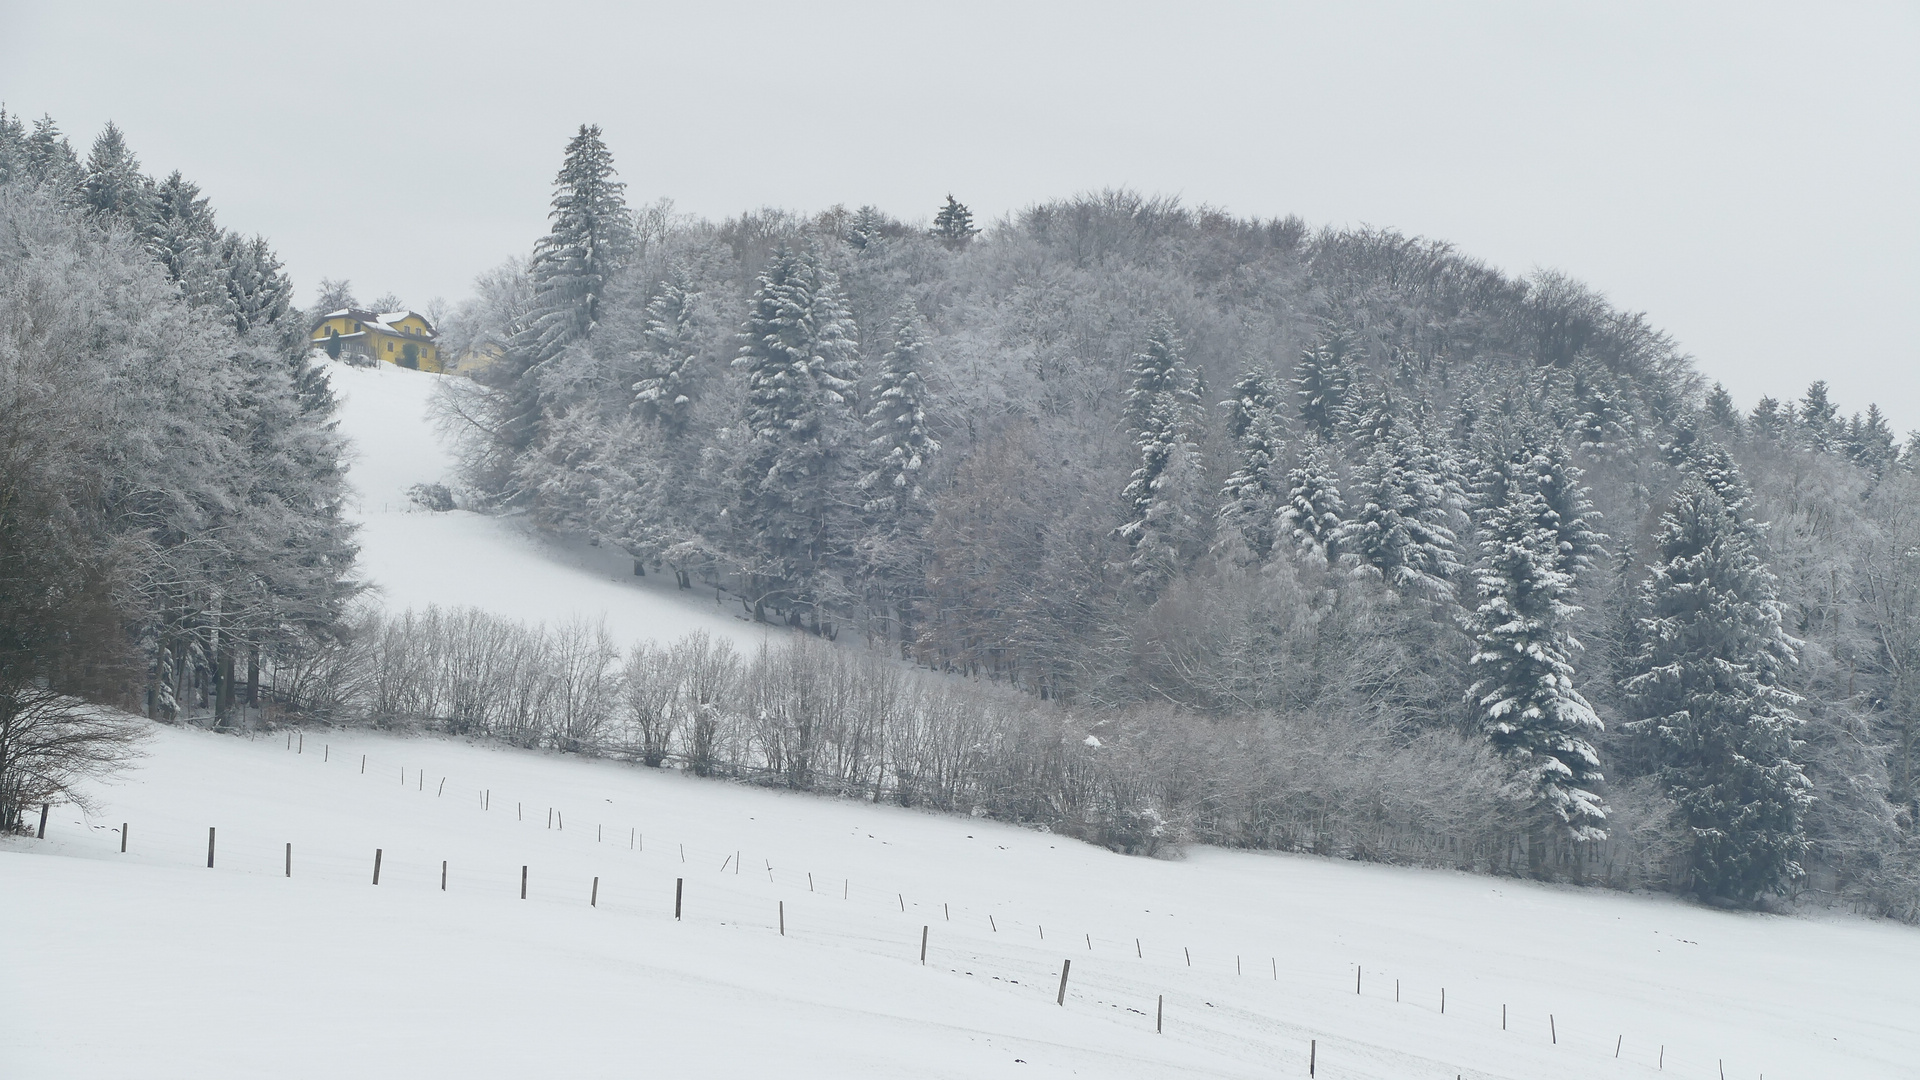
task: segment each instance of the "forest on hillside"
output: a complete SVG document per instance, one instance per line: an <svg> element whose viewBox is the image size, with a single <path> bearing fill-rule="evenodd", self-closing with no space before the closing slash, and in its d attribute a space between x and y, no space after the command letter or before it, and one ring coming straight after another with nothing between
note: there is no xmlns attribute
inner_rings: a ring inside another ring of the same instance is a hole
<svg viewBox="0 0 1920 1080"><path fill-rule="evenodd" d="M978 778L950 802L1126 845L1137 835L1426 861L1664 888L1736 905L1788 892L1910 918L1920 915L1915 662L1920 660L1920 439L1901 443L1876 407L1846 416L1818 381L1798 400L1739 407L1652 324L1559 273L1515 279L1441 243L1382 230L1320 230L1113 190L1034 206L982 230L951 195L927 228L866 208L697 220L663 202L632 207L599 130L583 126L565 149L546 238L488 275L445 327L452 350L492 345L506 357L480 384L452 384L442 405L463 446L465 500L630 552L636 570L731 594L751 616L988 689L997 721L970 728L953 766ZM901 750L832 722L829 706L744 713L739 761L876 761L871 798L912 789L887 777ZM830 769L757 771L792 786L834 789ZM656 762L687 763L690 726L659 747Z"/></svg>
<svg viewBox="0 0 1920 1080"><path fill-rule="evenodd" d="M632 207L599 131L583 126L563 155L546 238L485 276L443 327L445 348L500 356L483 378L443 382L442 418L463 449L459 502L630 553L634 570L731 598L787 642L745 656L708 637L624 646L587 622L528 628L469 609L387 613L359 605L333 399L269 244L222 228L190 180L150 177L112 125L81 159L54 124L0 114L0 825L123 760L138 729L82 702L237 728L262 720L419 726L726 778L1017 821L1143 854L1194 841L1660 889L1739 906L1784 896L1920 921L1915 665L1920 657L1920 439L1899 440L1876 408L1845 414L1816 380L1799 399L1739 406L1651 323L1562 274L1512 278L1442 244L1383 230L1322 230L1113 191L1040 204L985 228L951 195L928 224L865 209L696 220L661 202ZM351 299L346 282L323 282L322 310Z"/></svg>
<svg viewBox="0 0 1920 1080"><path fill-rule="evenodd" d="M199 714L224 727L263 702L262 673L313 656L343 640L355 586L353 528L341 518L344 449L332 426L334 402L322 370L308 356L306 317L292 305L292 287L266 240L223 229L197 186L180 175L148 177L118 128L109 123L82 160L50 116L30 124L0 108L0 832L15 829L26 807L64 798L85 803L84 779L123 764L140 731L121 713L87 707L97 701L165 720Z"/></svg>

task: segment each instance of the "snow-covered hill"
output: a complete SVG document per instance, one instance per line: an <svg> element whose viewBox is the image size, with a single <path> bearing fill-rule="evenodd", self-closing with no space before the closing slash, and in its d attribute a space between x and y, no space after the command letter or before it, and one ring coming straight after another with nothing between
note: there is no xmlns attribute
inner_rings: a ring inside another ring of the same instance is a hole
<svg viewBox="0 0 1920 1080"><path fill-rule="evenodd" d="M738 645L757 645L768 630L744 619L738 604L716 604L711 593L678 591L665 577L632 577L631 560L618 552L539 537L518 520L459 511L428 513L413 505L407 496L412 485L450 480L454 470L454 457L427 414L434 387L445 377L383 364L363 369L333 362L326 367L341 404L339 424L354 446L349 481L358 496L360 573L376 587L375 599L393 611L429 605L478 607L500 616L552 625L572 616L604 617L617 642L671 640L697 628L729 637Z"/></svg>
<svg viewBox="0 0 1920 1080"><path fill-rule="evenodd" d="M1307 1076L1340 1078L1891 1077L1920 1076L1920 932L1849 917L1787 918L1711 911L1675 901L1456 874L1201 848L1174 862L1127 858L1043 833L975 820L703 781L619 764L425 738L313 731L297 749L277 734L248 739L158 727L140 767L100 790L96 816L56 806L45 840L0 840L0 964L9 998L0 1012L0 1077L625 1077ZM360 500L364 568L387 606L470 605L533 622L604 614L619 639L670 638L701 627L752 645L764 632L712 600L632 577L616 555L539 540L508 519L413 510L406 489L445 477L452 463L425 416L435 375L333 367ZM685 879L685 918L672 918L675 879ZM1072 960L1064 1007L1055 1003L1063 962ZM206 868L207 828L218 827L215 867Z"/></svg>
<svg viewBox="0 0 1920 1080"><path fill-rule="evenodd" d="M141 769L102 791L98 817L57 807L44 839L0 842L0 902L9 1003L0 1013L0 1075L23 1078L440 1076L487 1077L1306 1076L1311 1051L1321 1078L1719 1076L1910 1078L1920 1057L1920 933L1890 923L1718 913L1673 901L1283 855L1197 850L1180 862L1128 858L1038 832L967 819L719 784L621 765L420 738L313 732L297 753L278 734L249 739L161 728ZM685 919L672 919L675 878L685 878ZM1073 961L1064 1008L1054 1001L1065 960ZM206 868L207 827L218 827L215 868ZM1166 1033L1153 1033L1162 994Z"/></svg>

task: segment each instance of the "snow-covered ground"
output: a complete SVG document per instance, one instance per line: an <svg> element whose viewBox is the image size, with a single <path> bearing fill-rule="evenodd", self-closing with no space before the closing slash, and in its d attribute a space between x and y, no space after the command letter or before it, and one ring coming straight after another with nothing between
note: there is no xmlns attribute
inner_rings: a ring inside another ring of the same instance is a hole
<svg viewBox="0 0 1920 1080"><path fill-rule="evenodd" d="M426 738L310 732L300 753L273 734L252 740L158 727L139 767L101 790L98 817L56 806L45 840L0 840L1 1078L446 1076L491 1077L1307 1076L1340 1078L1913 1077L1920 1074L1920 931L1872 920L1721 913L1678 902L1456 874L1199 848L1172 862L1127 858L1039 832L974 820L714 783L622 765ZM406 488L445 477L452 463L424 417L435 375L333 367L361 501L363 566L388 606L471 605L534 622L604 614L619 639L668 638L702 627L751 645L763 632L707 598L629 577L623 560L595 549L552 544L498 518L410 511ZM671 916L677 878L685 879L685 919ZM1054 1001L1064 961L1072 960L1064 1008ZM205 867L208 826L218 827L215 868Z"/></svg>
<svg viewBox="0 0 1920 1080"><path fill-rule="evenodd" d="M0 1075L22 1078L336 1076L1305 1076L1312 1048L1320 1077L1719 1077L1908 1077L1920 1059L1920 933L1884 922L1726 914L1672 901L1302 857L1199 849L1174 862L1123 857L1050 835L982 821L720 784L621 765L421 738L312 732L297 753L278 734L252 739L160 728L140 769L103 790L99 817L56 807L45 839L0 843L0 911L9 1001L0 1014ZM685 878L685 919L672 920L675 878ZM1064 960L1072 960L1065 1007L1054 1004ZM215 868L205 868L208 826L218 827ZM1165 1034L1153 1033L1159 996L1165 995Z"/></svg>
<svg viewBox="0 0 1920 1080"><path fill-rule="evenodd" d="M326 368L341 403L340 427L355 447L348 479L357 494L361 574L378 587L373 599L390 610L469 605L525 622L555 624L573 616L604 618L618 643L675 639L697 628L728 637L741 646L756 646L769 631L746 620L738 603L716 603L712 592L675 590L669 577L634 578L630 559L619 552L541 537L519 520L460 511L430 513L413 506L406 493L417 483L450 482L456 466L451 451L427 416L434 389L446 377L382 364L367 369L331 362Z"/></svg>

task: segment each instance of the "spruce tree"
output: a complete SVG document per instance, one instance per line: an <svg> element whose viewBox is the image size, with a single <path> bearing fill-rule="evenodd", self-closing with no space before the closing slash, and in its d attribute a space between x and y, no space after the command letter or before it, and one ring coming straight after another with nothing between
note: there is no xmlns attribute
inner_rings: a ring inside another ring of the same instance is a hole
<svg viewBox="0 0 1920 1080"><path fill-rule="evenodd" d="M1831 451L1838 449L1844 434L1844 425L1839 419L1837 405L1831 400L1828 383L1824 380L1817 380L1810 385L1797 410L1798 422L1806 444L1816 450Z"/></svg>
<svg viewBox="0 0 1920 1080"><path fill-rule="evenodd" d="M1706 396L1704 412L1707 422L1722 430L1724 436L1737 436L1742 432L1744 424L1731 395L1721 383L1716 381Z"/></svg>
<svg viewBox="0 0 1920 1080"><path fill-rule="evenodd" d="M1464 620L1476 646L1470 662L1478 677L1469 692L1484 736L1512 769L1510 785L1540 818L1574 841L1604 840L1607 809L1593 789L1603 778L1590 737L1603 728L1598 716L1573 685L1572 653L1579 648L1567 623L1579 609L1570 603L1575 576L1564 568L1558 517L1537 485L1539 477L1552 474L1545 464L1525 456L1499 466L1498 501L1480 512L1483 558L1474 575L1480 605Z"/></svg>
<svg viewBox="0 0 1920 1080"><path fill-rule="evenodd" d="M745 421L749 442L738 470L738 517L733 524L751 557L756 614L763 619L765 606L787 610L790 623L825 630L822 610L832 581L828 571L845 562L855 539L838 509L850 502L842 486L852 469L848 446L854 439L854 405L860 370L853 323L835 277L812 253L783 248L776 252L759 278L733 366L746 374Z"/></svg>
<svg viewBox="0 0 1920 1080"><path fill-rule="evenodd" d="M897 531L909 509L923 507L926 495L922 485L933 457L941 448L928 429L925 408L928 392L920 371L926 346L917 307L909 299L901 302L891 324L891 343L884 356L865 419L869 466L858 485L866 498L864 509L887 532Z"/></svg>
<svg viewBox="0 0 1920 1080"><path fill-rule="evenodd" d="M1339 437L1351 419L1349 398L1354 377L1352 357L1355 348L1352 336L1343 329L1326 332L1315 345L1303 352L1296 366L1294 381L1300 419L1309 432L1324 441L1333 442Z"/></svg>
<svg viewBox="0 0 1920 1080"><path fill-rule="evenodd" d="M221 233L214 249L215 272L223 293L218 302L231 325L242 335L258 330L277 329L277 324L291 309L292 285L283 272L279 261L264 237L246 238L236 233Z"/></svg>
<svg viewBox="0 0 1920 1080"><path fill-rule="evenodd" d="M1227 432L1234 441L1238 466L1224 483L1220 522L1243 542L1256 561L1266 561L1275 546L1277 520L1285 494L1278 460L1282 447L1274 398L1262 373L1249 370L1233 387L1234 396L1222 405L1228 412Z"/></svg>
<svg viewBox="0 0 1920 1080"><path fill-rule="evenodd" d="M1807 845L1802 818L1810 804L1809 783L1795 759L1796 696L1780 684L1784 670L1796 662L1796 644L1784 630L1776 580L1761 559L1758 528L1737 515L1708 482L1692 477L1682 484L1662 519L1649 579L1642 585L1636 638L1641 644L1624 685L1636 720L1624 726L1648 745L1667 793L1677 805L1691 840L1686 870L1688 890L1703 898L1750 904L1766 892L1780 892L1801 873L1798 860Z"/></svg>
<svg viewBox="0 0 1920 1080"><path fill-rule="evenodd" d="M1193 438L1199 404L1200 381L1184 359L1184 349L1171 320L1160 316L1150 326L1142 352L1135 356L1123 415L1141 462L1121 495L1127 520L1117 531L1130 547L1130 565L1136 583L1149 592L1170 577L1183 560L1196 533L1190 484L1197 480L1197 451Z"/></svg>
<svg viewBox="0 0 1920 1080"><path fill-rule="evenodd" d="M149 244L173 280L179 284L190 303L206 303L214 293L213 283L216 275L215 250L221 235L208 201L197 186L175 171L157 186L154 199L154 213L149 225Z"/></svg>
<svg viewBox="0 0 1920 1080"><path fill-rule="evenodd" d="M699 373L700 331L697 309L701 294L684 266L672 268L647 306L639 360L643 376L633 384L634 402L640 412L670 436L682 434L690 416Z"/></svg>
<svg viewBox="0 0 1920 1080"><path fill-rule="evenodd" d="M944 207L936 214L930 235L950 248L958 249L966 246L979 231L972 225L971 211L949 194Z"/></svg>
<svg viewBox="0 0 1920 1080"><path fill-rule="evenodd" d="M34 122L33 130L25 139L22 170L28 181L48 186L61 198L70 198L84 178L84 172L70 144L49 114Z"/></svg>
<svg viewBox="0 0 1920 1080"><path fill-rule="evenodd" d="M528 368L547 361L569 345L587 338L601 319L602 305L614 276L633 251L635 240L632 220L624 200L624 184L617 181L612 156L597 125L583 125L567 145L562 166L556 178L549 234L537 241L527 272L534 292L528 327L513 343Z"/></svg>
<svg viewBox="0 0 1920 1080"><path fill-rule="evenodd" d="M1453 579L1462 568L1458 538L1452 523L1464 500L1458 485L1447 476L1443 461L1418 433L1410 433L1391 444L1379 446L1362 467L1355 486L1352 513L1335 535L1342 557L1352 561L1357 572L1379 577L1395 590L1436 600L1452 599L1454 591Z"/></svg>
<svg viewBox="0 0 1920 1080"><path fill-rule="evenodd" d="M26 165L27 137L24 121L18 114L11 114L0 104L0 184L11 183L24 178Z"/></svg>
<svg viewBox="0 0 1920 1080"><path fill-rule="evenodd" d="M1341 495L1334 454L1324 442L1314 441L1307 446L1298 463L1288 473L1286 503L1279 516L1279 530L1301 553L1320 556L1331 565L1339 561L1338 536L1344 523L1347 507Z"/></svg>
<svg viewBox="0 0 1920 1080"><path fill-rule="evenodd" d="M891 340L875 384L866 416L867 467L858 484L867 521L867 534L861 545L861 559L868 584L867 606L873 613L896 617L902 656L910 655L917 629L920 594L924 592L927 528L933 512L924 483L940 446L929 429L926 414L928 391L921 374L926 348L919 312L910 299L900 303L891 326Z"/></svg>
<svg viewBox="0 0 1920 1080"><path fill-rule="evenodd" d="M1575 439L1582 450L1601 458L1616 458L1629 453L1635 443L1633 414L1625 397L1611 372L1598 363L1583 360L1577 364L1574 376Z"/></svg>
<svg viewBox="0 0 1920 1080"><path fill-rule="evenodd" d="M84 204L92 213L116 217L139 232L145 233L155 214L154 184L140 171L139 163L117 126L109 121L92 146L86 165L81 193Z"/></svg>

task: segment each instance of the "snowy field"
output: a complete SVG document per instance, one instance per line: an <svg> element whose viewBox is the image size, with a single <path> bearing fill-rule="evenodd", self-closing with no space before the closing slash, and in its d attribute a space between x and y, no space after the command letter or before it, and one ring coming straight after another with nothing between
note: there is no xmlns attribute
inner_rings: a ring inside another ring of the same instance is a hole
<svg viewBox="0 0 1920 1080"><path fill-rule="evenodd" d="M534 534L522 521L461 511L430 513L411 505L406 492L417 483L450 482L456 469L453 455L427 416L434 388L445 377L382 364L366 369L331 362L326 368L341 403L340 428L354 444L348 480L359 498L352 515L361 523L359 571L378 587L373 599L393 612L428 606L475 606L502 617L552 625L574 616L604 620L621 646L645 639L671 641L697 628L728 637L738 646L756 646L770 630L747 621L738 602L716 603L711 592L676 590L668 576L633 577L630 558L617 551L552 541Z"/></svg>
<svg viewBox="0 0 1920 1080"><path fill-rule="evenodd" d="M1199 849L1174 862L1122 857L1044 833L916 811L752 789L619 765L432 739L312 732L299 753L274 734L251 739L158 728L142 768L103 790L100 817L56 807L44 839L0 843L0 923L8 927L9 1006L0 1017L0 1075L19 1078L338 1076L1304 1076L1313 1051L1319 1077L1699 1077L1850 1078L1911 1077L1920 1058L1920 934L1895 924L1713 912L1673 901L1292 856ZM205 867L208 826L218 827L215 868ZM1072 960L1064 1008L1054 1003L1065 960ZM673 920L675 879L685 879L683 920Z"/></svg>
<svg viewBox="0 0 1920 1080"><path fill-rule="evenodd" d="M1788 918L1710 911L1677 902L1463 875L1199 848L1178 860L1130 859L1029 829L697 780L621 765L426 738L310 732L303 746L157 727L141 766L101 790L99 817L56 806L44 840L0 840L0 916L10 1005L0 1013L0 1078L17 1078L341 1076L1278 1077L1376 1078L1485 1077L1891 1078L1920 1076L1920 931L1856 918ZM424 418L435 375L332 367L353 441L365 570L390 608L468 604L533 623L603 615L621 642L708 629L750 646L764 633L710 598L632 577L620 556L536 539L511 520L411 511L405 489L446 476L452 463ZM684 879L684 918L673 919L675 879ZM218 827L214 868L206 868L207 828ZM1064 1006L1056 1004L1063 962L1071 961Z"/></svg>

